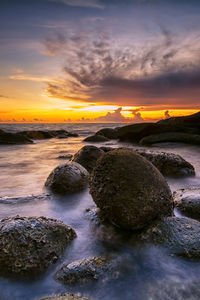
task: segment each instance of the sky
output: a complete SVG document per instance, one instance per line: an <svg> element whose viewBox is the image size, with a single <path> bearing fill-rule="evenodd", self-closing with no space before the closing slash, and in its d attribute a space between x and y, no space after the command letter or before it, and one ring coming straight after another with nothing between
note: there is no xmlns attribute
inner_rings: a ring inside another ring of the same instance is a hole
<svg viewBox="0 0 200 300"><path fill-rule="evenodd" d="M200 111L200 0L194 0L64 0L0 0L0 122L109 122L152 122L172 116L188 115Z"/></svg>

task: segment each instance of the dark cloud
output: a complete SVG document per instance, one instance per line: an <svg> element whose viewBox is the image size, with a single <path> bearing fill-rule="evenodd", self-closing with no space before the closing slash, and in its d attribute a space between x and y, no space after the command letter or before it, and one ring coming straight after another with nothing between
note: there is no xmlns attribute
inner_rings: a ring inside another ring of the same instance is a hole
<svg viewBox="0 0 200 300"><path fill-rule="evenodd" d="M134 39L131 45L117 45L101 25L97 31L83 31L79 34L72 32L65 34L59 33L52 37L47 39L45 44L48 52L52 55L60 55L67 60L63 68L66 78L58 83L48 83L48 92L51 96L66 99L79 100L83 100L87 102L96 102L122 105L145 106L165 104L188 105L188 99L191 99L192 103L197 106L199 103L200 87L200 39L199 35L188 37L184 40L179 40L176 35L158 23L157 27L160 31L160 36L153 42L149 45L140 45L140 47L134 47Z"/></svg>
<svg viewBox="0 0 200 300"><path fill-rule="evenodd" d="M170 115L168 110L166 110L164 114L166 119L170 118Z"/></svg>

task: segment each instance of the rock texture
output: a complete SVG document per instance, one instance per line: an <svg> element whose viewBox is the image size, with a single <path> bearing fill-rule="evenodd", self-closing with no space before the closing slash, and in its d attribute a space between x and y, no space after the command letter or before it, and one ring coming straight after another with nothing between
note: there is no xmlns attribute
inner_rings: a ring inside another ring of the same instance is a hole
<svg viewBox="0 0 200 300"><path fill-rule="evenodd" d="M49 265L56 262L65 249L69 242L76 237L76 233L71 227L66 225L62 222L54 219L50 219L43 217L36 218L32 217L21 217L17 216L15 217L7 218L0 221L0 269L1 273L24 275L33 275L42 273Z"/></svg>
<svg viewBox="0 0 200 300"><path fill-rule="evenodd" d="M200 145L200 135L184 133L180 132L170 132L165 133L155 134L148 136L147 136L141 139L140 142L141 145L151 145L156 143L169 142L185 143L197 145Z"/></svg>
<svg viewBox="0 0 200 300"><path fill-rule="evenodd" d="M153 165L140 155L130 150L122 149L117 149L109 152L103 155L98 161L96 166L91 175L90 188L90 192L94 201L109 220L116 225L122 228L134 230L140 229L151 223L154 219L172 215L173 207L173 202L171 192L165 180L159 171Z"/></svg>
<svg viewBox="0 0 200 300"><path fill-rule="evenodd" d="M97 132L96 131L96 135L101 135L109 139L117 139L118 137L118 130L116 129L108 128L104 128L102 129Z"/></svg>
<svg viewBox="0 0 200 300"><path fill-rule="evenodd" d="M174 197L175 207L182 213L188 217L194 218L195 219L200 220L200 189L183 189L176 191L173 195Z"/></svg>
<svg viewBox="0 0 200 300"><path fill-rule="evenodd" d="M200 258L200 222L186 217L167 217L162 220L158 221L148 228L146 232L142 233L141 237L143 241L152 242L156 244L160 244L168 248L170 252L177 255L184 256L190 258Z"/></svg>
<svg viewBox="0 0 200 300"><path fill-rule="evenodd" d="M95 166L98 158L105 153L104 152L104 151L97 147L93 146L85 146L79 150L74 156L72 160L73 161L78 163L84 167L90 174L91 172Z"/></svg>
<svg viewBox="0 0 200 300"><path fill-rule="evenodd" d="M47 187L54 192L60 194L64 194L73 193L79 191L83 189L88 185L89 179L89 174L87 170L79 164L75 162L71 162L57 167L51 172L46 181L45 186Z"/></svg>
<svg viewBox="0 0 200 300"><path fill-rule="evenodd" d="M99 135L95 134L95 135L90 136L84 139L83 141L86 142L105 142L111 140L109 139L108 138L103 136L104 135Z"/></svg>
<svg viewBox="0 0 200 300"><path fill-rule="evenodd" d="M22 135L23 134L17 133L9 133L2 130L0 132L0 145L4 145L3 144L7 145L24 144L31 144L34 142L27 137Z"/></svg>
<svg viewBox="0 0 200 300"><path fill-rule="evenodd" d="M112 278L116 278L118 275L117 268L118 270L119 260L115 257L110 256L104 255L106 256L101 256L97 257L89 258L73 262L69 264L63 266L56 274L56 279L64 284L74 285L75 284L81 284L81 285L85 284L89 281L95 281L100 279L104 279L105 281L105 277L108 276Z"/></svg>

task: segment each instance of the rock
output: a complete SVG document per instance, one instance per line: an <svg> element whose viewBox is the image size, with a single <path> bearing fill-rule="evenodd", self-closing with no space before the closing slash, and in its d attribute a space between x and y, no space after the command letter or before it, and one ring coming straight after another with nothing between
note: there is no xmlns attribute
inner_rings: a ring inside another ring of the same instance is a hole
<svg viewBox="0 0 200 300"><path fill-rule="evenodd" d="M79 191L85 188L88 184L89 178L89 174L87 170L79 164L75 162L71 162L57 167L51 172L46 181L45 186L49 188L54 192L60 194L67 194Z"/></svg>
<svg viewBox="0 0 200 300"><path fill-rule="evenodd" d="M188 217L194 218L195 219L200 220L200 189L183 189L176 191L173 195L174 197L175 207L182 213Z"/></svg>
<svg viewBox="0 0 200 300"><path fill-rule="evenodd" d="M24 144L31 144L34 142L28 138L18 133L9 133L2 130L1 129L0 136L0 145L7 144L7 145Z"/></svg>
<svg viewBox="0 0 200 300"><path fill-rule="evenodd" d="M199 128L200 130L200 112L187 116L177 117L173 117L163 120L158 121L157 123L160 124L169 124L174 126L175 125L181 125L186 127L190 127Z"/></svg>
<svg viewBox="0 0 200 300"><path fill-rule="evenodd" d="M138 124L127 125L122 127L118 129L118 136L119 140L124 141L134 142L138 142L143 138L150 135L163 133L170 132L176 132L174 131L181 132L186 132L187 129L186 129L181 126L173 126L169 124L149 123L136 123Z"/></svg>
<svg viewBox="0 0 200 300"><path fill-rule="evenodd" d="M69 160L72 159L73 155L69 154L65 155L61 155L56 158L59 159L65 159Z"/></svg>
<svg viewBox="0 0 200 300"><path fill-rule="evenodd" d="M0 221L0 267L1 273L24 275L34 275L42 273L50 265L56 262L65 249L69 242L76 237L76 233L71 227L66 225L62 222L57 220L43 217L21 217L17 216L4 219Z"/></svg>
<svg viewBox="0 0 200 300"><path fill-rule="evenodd" d="M41 300L89 300L88 298L82 297L81 296L67 293L63 293L65 294L55 295L51 297L42 298Z"/></svg>
<svg viewBox="0 0 200 300"><path fill-rule="evenodd" d="M195 170L193 166L187 161L180 156L176 154L163 152L158 152L146 150L138 149L134 150L148 160L165 176L173 177L177 177L194 176L195 174Z"/></svg>
<svg viewBox="0 0 200 300"><path fill-rule="evenodd" d="M5 197L0 197L0 203L7 204L16 204L29 202L33 203L35 201L47 201L51 199L50 195L45 193L44 194L36 195L30 195L23 197L9 197L3 196Z"/></svg>
<svg viewBox="0 0 200 300"><path fill-rule="evenodd" d="M186 217L168 217L154 223L151 227L141 234L141 239L144 241L152 242L156 244L160 244L168 248L171 253L181 256L184 256L190 258L200 258L200 222Z"/></svg>
<svg viewBox="0 0 200 300"><path fill-rule="evenodd" d="M97 132L96 131L96 135L100 135L105 137L109 139L118 139L118 133L117 129L108 128L104 128L102 129Z"/></svg>
<svg viewBox="0 0 200 300"><path fill-rule="evenodd" d="M141 139L139 143L142 145L149 145L157 143L167 142L171 142L186 143L197 145L200 145L200 135L192 134L177 132L167 132L165 133L155 134L147 136Z"/></svg>
<svg viewBox="0 0 200 300"><path fill-rule="evenodd" d="M83 141L86 142L105 142L111 140L101 135L92 135L94 136L90 136L84 139Z"/></svg>
<svg viewBox="0 0 200 300"><path fill-rule="evenodd" d="M163 152L159 152L141 149L121 148L117 148L120 149L127 149L132 150L136 152L144 157L152 163L164 176L175 177L195 176L195 170L193 166L179 155L171 153ZM104 152L108 152L113 150L113 148L109 147L100 147L99 149L103 150Z"/></svg>
<svg viewBox="0 0 200 300"><path fill-rule="evenodd" d="M130 150L124 149L117 149L109 152L100 157L91 175L90 188L90 192L96 204L110 221L112 223L122 228L134 230L140 229L151 223L154 219L172 215L173 209L173 202L171 192L164 178L158 170L153 165L140 155Z"/></svg>
<svg viewBox="0 0 200 300"><path fill-rule="evenodd" d="M82 165L90 174L91 172L95 166L98 158L105 153L105 152L97 147L88 145L89 146L85 146L78 151L73 157L72 161L75 162L80 163L78 164Z"/></svg>
<svg viewBox="0 0 200 300"><path fill-rule="evenodd" d="M53 136L50 132L37 130L32 130L34 131L24 131L20 132L20 134L31 139L49 139L53 137Z"/></svg>
<svg viewBox="0 0 200 300"><path fill-rule="evenodd" d="M104 282L110 279L115 279L119 277L119 269L120 259L114 256L108 255L94 257L76 261L65 265L56 273L55 278L59 281L65 284L71 285L78 284L84 285L91 281L103 280Z"/></svg>
<svg viewBox="0 0 200 300"><path fill-rule="evenodd" d="M68 137L78 137L80 136L76 133L68 133Z"/></svg>

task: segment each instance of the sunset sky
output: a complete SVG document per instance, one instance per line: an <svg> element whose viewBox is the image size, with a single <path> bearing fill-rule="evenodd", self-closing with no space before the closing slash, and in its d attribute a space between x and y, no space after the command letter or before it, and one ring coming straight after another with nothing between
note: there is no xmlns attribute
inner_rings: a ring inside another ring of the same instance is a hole
<svg viewBox="0 0 200 300"><path fill-rule="evenodd" d="M153 121L171 116L186 115L200 111L200 0L64 0L0 0L0 122L132 122Z"/></svg>

